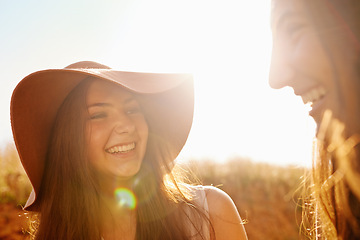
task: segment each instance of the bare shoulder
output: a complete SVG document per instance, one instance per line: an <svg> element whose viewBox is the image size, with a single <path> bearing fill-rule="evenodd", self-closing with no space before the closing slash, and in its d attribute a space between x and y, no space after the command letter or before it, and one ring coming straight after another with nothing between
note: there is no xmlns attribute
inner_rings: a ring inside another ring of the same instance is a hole
<svg viewBox="0 0 360 240"><path fill-rule="evenodd" d="M243 240L247 239L244 227L241 218L233 201L229 195L222 190L212 186L204 186L209 208L209 213L211 222L214 228L217 240L228 239L236 239Z"/></svg>
<svg viewBox="0 0 360 240"><path fill-rule="evenodd" d="M209 212L212 217L216 217L220 218L224 217L227 218L229 214L230 215L234 215L232 216L236 221L241 222L241 219L236 207L233 201L229 195L227 193L220 189L212 186L205 186L205 191L209 207Z"/></svg>
<svg viewBox="0 0 360 240"><path fill-rule="evenodd" d="M217 210L222 210L222 209L227 207L234 208L236 209L235 205L233 201L229 195L227 193L220 189L212 186L204 186L205 191L209 206L209 208L211 204L213 212L217 212ZM218 213L221 214L221 211Z"/></svg>

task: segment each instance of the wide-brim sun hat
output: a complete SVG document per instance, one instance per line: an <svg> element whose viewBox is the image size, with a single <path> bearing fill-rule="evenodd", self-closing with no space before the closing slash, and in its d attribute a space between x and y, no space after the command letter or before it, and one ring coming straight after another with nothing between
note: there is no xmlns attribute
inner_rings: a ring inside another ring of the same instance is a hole
<svg viewBox="0 0 360 240"><path fill-rule="evenodd" d="M149 130L164 142L174 159L180 152L186 141L192 125L194 106L194 99L193 78L191 74L181 73L153 73L118 71L96 62L85 61L72 64L62 69L48 69L35 72L27 76L19 82L13 92L10 107L11 123L14 140L20 159L32 185L33 189L25 206L25 210L37 211L39 207L37 199L43 175L47 152L51 133L58 110L69 93L84 79L92 77L117 84L136 94L149 126Z"/></svg>

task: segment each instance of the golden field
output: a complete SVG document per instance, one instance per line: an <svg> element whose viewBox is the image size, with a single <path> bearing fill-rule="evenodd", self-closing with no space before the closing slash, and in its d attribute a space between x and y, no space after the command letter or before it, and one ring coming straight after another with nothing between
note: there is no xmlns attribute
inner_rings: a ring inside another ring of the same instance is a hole
<svg viewBox="0 0 360 240"><path fill-rule="evenodd" d="M291 166L283 167L261 163L257 163L250 160L239 157L227 160L225 163L219 163L208 160L190 160L182 163L182 167L185 171L189 179L195 179L192 174L195 174L202 184L207 185L213 185L219 187L230 195L234 201L242 217L245 221L245 227L250 240L265 239L272 240L290 240L302 238L299 232L299 227L301 219L301 215L300 198L298 189L302 181L302 177L305 173L306 169ZM13 145L10 144L0 152L0 240L21 239L28 239L26 220L26 214L22 211L20 206L24 204L31 189L30 184L22 168Z"/></svg>

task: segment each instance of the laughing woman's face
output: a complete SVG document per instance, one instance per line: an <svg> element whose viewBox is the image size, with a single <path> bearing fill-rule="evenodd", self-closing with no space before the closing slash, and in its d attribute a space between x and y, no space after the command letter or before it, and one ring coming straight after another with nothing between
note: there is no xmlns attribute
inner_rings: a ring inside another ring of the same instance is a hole
<svg viewBox="0 0 360 240"><path fill-rule="evenodd" d="M96 170L103 174L123 178L128 178L134 176L140 169L146 150L148 135L148 126L139 104L133 94L119 86L102 80L95 80L89 87L87 95L87 104L89 115L87 123L88 158Z"/></svg>
<svg viewBox="0 0 360 240"><path fill-rule="evenodd" d="M309 104L311 108L308 114L313 117L319 127L324 113L328 108L332 112L334 116L341 119L351 111L353 103L358 93L358 89L354 89L354 80L357 79L354 73L354 59L346 55L343 50L352 46L347 38L341 39L343 46L328 42L327 39L333 40L334 36L341 34L345 35L345 27L338 27L335 29L317 29L316 26L306 10L307 5L307 1L297 0L273 0L272 11L271 24L273 36L273 48L271 65L269 77L269 82L272 88L292 87L296 95L300 96L305 104ZM331 14L323 17L324 22L326 17L330 17L329 21L335 21L336 19L331 19ZM328 8L324 0L323 9Z"/></svg>

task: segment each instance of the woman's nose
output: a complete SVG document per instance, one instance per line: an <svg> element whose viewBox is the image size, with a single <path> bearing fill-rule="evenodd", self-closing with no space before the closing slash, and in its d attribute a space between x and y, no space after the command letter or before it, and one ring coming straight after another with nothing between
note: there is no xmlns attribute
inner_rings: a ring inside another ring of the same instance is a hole
<svg viewBox="0 0 360 240"><path fill-rule="evenodd" d="M294 72L292 68L291 69L291 64L289 56L291 52L286 51L283 46L278 46L280 45L275 42L274 42L272 51L270 67L269 76L269 84L271 88L278 89L282 88L286 86L290 86L291 80L294 76Z"/></svg>
<svg viewBox="0 0 360 240"><path fill-rule="evenodd" d="M135 125L133 121L130 117L125 114L119 114L116 118L115 122L114 131L119 134L130 133L134 132L135 129Z"/></svg>

